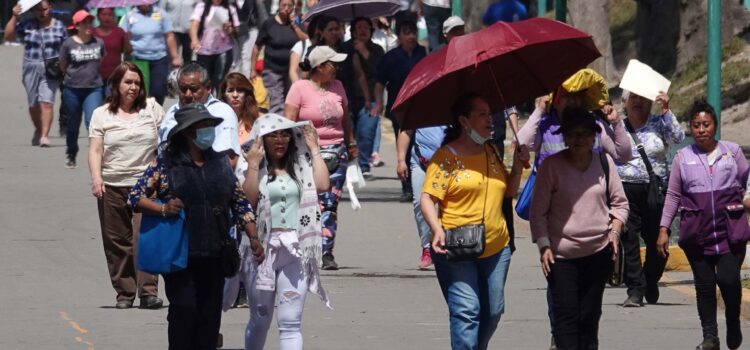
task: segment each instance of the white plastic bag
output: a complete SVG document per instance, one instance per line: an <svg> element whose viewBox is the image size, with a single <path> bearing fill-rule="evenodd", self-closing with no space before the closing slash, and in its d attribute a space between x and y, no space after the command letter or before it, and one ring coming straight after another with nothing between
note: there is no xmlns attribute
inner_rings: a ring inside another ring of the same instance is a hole
<svg viewBox="0 0 750 350"><path fill-rule="evenodd" d="M354 191L354 185L356 184L358 188L362 188L366 186L366 183L361 170L359 166L357 160L349 162L347 167L346 174L346 186L350 199L352 209L356 211L360 209L361 205Z"/></svg>

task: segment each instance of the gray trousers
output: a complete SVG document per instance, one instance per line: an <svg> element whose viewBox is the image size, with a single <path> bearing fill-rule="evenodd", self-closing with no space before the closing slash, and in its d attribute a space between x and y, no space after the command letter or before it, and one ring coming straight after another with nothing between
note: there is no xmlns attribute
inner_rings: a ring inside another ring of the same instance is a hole
<svg viewBox="0 0 750 350"><path fill-rule="evenodd" d="M285 98L291 84L289 79L288 74L280 74L267 69L264 69L262 73L262 79L269 96L269 112L272 113L283 114Z"/></svg>

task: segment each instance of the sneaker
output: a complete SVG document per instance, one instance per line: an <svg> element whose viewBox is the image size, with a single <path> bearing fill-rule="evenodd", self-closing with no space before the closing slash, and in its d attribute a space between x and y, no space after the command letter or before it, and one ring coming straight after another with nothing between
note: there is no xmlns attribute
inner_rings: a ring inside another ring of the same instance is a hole
<svg viewBox="0 0 750 350"><path fill-rule="evenodd" d="M405 192L407 193L402 193L402 194L399 199L399 202L412 202L413 200L413 193L411 192Z"/></svg>
<svg viewBox="0 0 750 350"><path fill-rule="evenodd" d="M374 176L371 171L367 170L368 171L363 171L362 174L366 181L367 180L371 180Z"/></svg>
<svg viewBox="0 0 750 350"><path fill-rule="evenodd" d="M236 302L234 307L239 308L247 308L249 307L248 303L247 294L245 290L244 289L240 289Z"/></svg>
<svg viewBox="0 0 750 350"><path fill-rule="evenodd" d="M385 165L381 158L377 152L374 152L371 156L371 160L370 162L371 166L376 167L381 167Z"/></svg>
<svg viewBox="0 0 750 350"><path fill-rule="evenodd" d="M49 148L50 146L50 142L48 138L46 137L40 137L39 142L39 147L45 148Z"/></svg>
<svg viewBox="0 0 750 350"><path fill-rule="evenodd" d="M717 336L708 335L704 337L703 342L699 344L696 348L696 350L719 350L720 348L720 342Z"/></svg>
<svg viewBox="0 0 750 350"><path fill-rule="evenodd" d="M322 257L322 270L338 270L338 265L335 260L333 255L330 253L324 253Z"/></svg>
<svg viewBox="0 0 750 350"><path fill-rule="evenodd" d="M219 332L217 340L217 344L216 347L218 348L222 348L223 346L223 334Z"/></svg>
<svg viewBox="0 0 750 350"><path fill-rule="evenodd" d="M153 310L160 309L163 305L163 300L155 296L145 296L147 297L142 297L140 300L139 308L142 309L149 309Z"/></svg>
<svg viewBox="0 0 750 350"><path fill-rule="evenodd" d="M75 169L77 166L76 161L74 156L70 156L69 154L66 159L66 168L71 169Z"/></svg>
<svg viewBox="0 0 750 350"><path fill-rule="evenodd" d="M433 265L433 263L431 259L430 250L429 248L423 248L422 253L420 260L419 267L420 270L425 270L429 268L429 267Z"/></svg>
<svg viewBox="0 0 750 350"><path fill-rule="evenodd" d="M739 349L742 343L743 339L740 322L737 320L733 322L727 321L727 333L726 337L727 347L730 349Z"/></svg>
<svg viewBox="0 0 750 350"><path fill-rule="evenodd" d="M656 304L659 298L659 292L658 285L659 284L656 283L652 284L647 284L647 286L645 296L646 301L650 304Z"/></svg>
<svg viewBox="0 0 750 350"><path fill-rule="evenodd" d="M133 307L133 301L131 300L120 300L122 301L118 301L115 306L116 309L129 309Z"/></svg>
<svg viewBox="0 0 750 350"><path fill-rule="evenodd" d="M644 306L642 298L640 298L636 296L630 296L623 302L622 307L628 308L626 307L640 307Z"/></svg>
<svg viewBox="0 0 750 350"><path fill-rule="evenodd" d="M549 350L557 350L556 344L554 336L551 337L551 338Z"/></svg>
<svg viewBox="0 0 750 350"><path fill-rule="evenodd" d="M34 146L39 146L40 144L41 134L37 131L36 130L33 134L31 141L31 145Z"/></svg>

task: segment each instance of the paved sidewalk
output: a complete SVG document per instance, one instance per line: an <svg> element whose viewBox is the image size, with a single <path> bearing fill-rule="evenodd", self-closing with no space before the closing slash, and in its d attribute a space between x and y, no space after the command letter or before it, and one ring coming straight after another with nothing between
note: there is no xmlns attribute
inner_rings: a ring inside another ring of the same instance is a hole
<svg viewBox="0 0 750 350"><path fill-rule="evenodd" d="M4 111L4 125L0 130L0 189L3 199L0 203L0 286L0 349L166 349L166 308L157 311L113 309L115 295L109 283L99 230L95 201L89 192L90 181L86 165L86 138L79 139L82 147L77 170L64 169L64 139L52 138L53 148L42 149L29 146L32 131L26 110L24 93L20 83L21 47L0 47L0 70L4 75L0 103ZM387 166L373 169L377 178L358 194L364 208L354 213L346 200L340 207L340 232L335 253L342 270L335 272L324 272L323 281L330 294L334 310L329 312L315 297L308 299L303 322L306 349L375 349L436 350L450 348L447 310L432 271L416 270L420 250L410 204L398 203L399 185L395 179L394 144L387 141L381 150ZM616 305L625 299L624 289L607 289L600 333L602 349L692 349L700 340L700 329L693 297L668 288L662 288L661 304L638 309L624 309ZM546 349L549 343L545 282L540 271L536 249L530 242L527 228L519 222L518 250L513 257L506 292L506 312L491 344L491 349ZM234 309L224 315L222 330L225 336L225 349L241 349L248 309ZM277 331L274 326L269 335L268 349L278 349Z"/></svg>

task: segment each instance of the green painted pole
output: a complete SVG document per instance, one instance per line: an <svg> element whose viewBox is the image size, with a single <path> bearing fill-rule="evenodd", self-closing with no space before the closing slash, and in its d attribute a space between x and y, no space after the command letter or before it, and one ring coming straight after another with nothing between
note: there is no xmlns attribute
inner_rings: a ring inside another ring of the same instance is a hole
<svg viewBox="0 0 750 350"><path fill-rule="evenodd" d="M541 17L545 15L547 11L547 0L538 0L537 3L537 17ZM750 0L746 0L749 1L750 1Z"/></svg>
<svg viewBox="0 0 750 350"><path fill-rule="evenodd" d="M721 138L721 120L720 116L721 112L721 13L720 0L708 0L708 41L707 64L707 100L716 111L719 122L716 133L717 138Z"/></svg>
<svg viewBox="0 0 750 350"><path fill-rule="evenodd" d="M555 0L554 4L555 8L555 19L561 22L566 22L567 16L567 0Z"/></svg>
<svg viewBox="0 0 750 350"><path fill-rule="evenodd" d="M462 0L452 0L451 6L452 10L452 15L462 17L463 19L462 10Z"/></svg>

